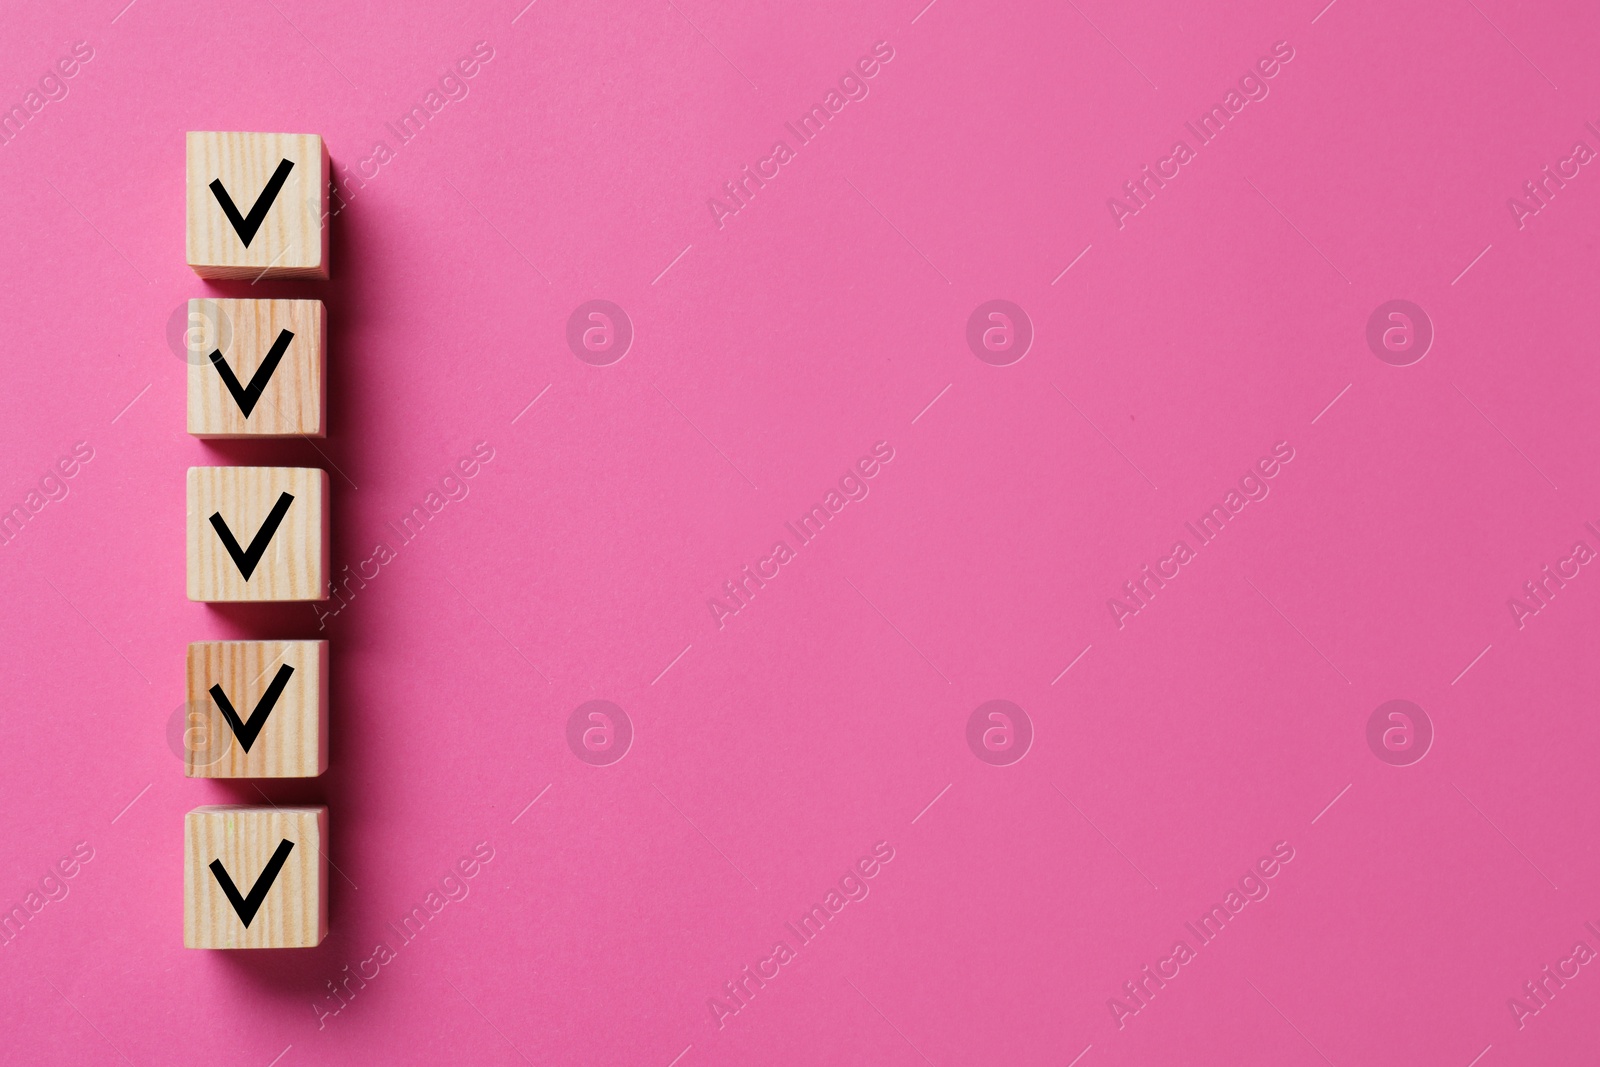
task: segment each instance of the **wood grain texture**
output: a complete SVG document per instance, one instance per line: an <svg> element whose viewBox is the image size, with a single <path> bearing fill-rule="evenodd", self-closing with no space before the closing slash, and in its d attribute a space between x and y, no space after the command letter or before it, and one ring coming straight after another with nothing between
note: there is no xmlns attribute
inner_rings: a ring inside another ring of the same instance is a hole
<svg viewBox="0 0 1600 1067"><path fill-rule="evenodd" d="M187 479L187 595L190 600L210 602L255 601L301 601L326 599L329 568L328 503L329 483L326 472L316 468L238 467L190 467ZM239 545L247 549L285 491L294 498L249 579L245 578L208 518L219 513Z"/></svg>
<svg viewBox="0 0 1600 1067"><path fill-rule="evenodd" d="M186 777L200 778L257 778L314 777L327 770L328 641L222 641L190 643L187 650L187 714L184 740ZM293 669L246 753L209 689L220 686L238 718L247 725L267 689L285 666Z"/></svg>
<svg viewBox="0 0 1600 1067"><path fill-rule="evenodd" d="M321 136L308 134L225 132L189 132L186 137L186 249L188 265L200 276L209 279L328 278L328 213L329 157ZM212 180L220 180L242 216L247 214L284 158L295 164L247 248L209 187Z"/></svg>
<svg viewBox="0 0 1600 1067"><path fill-rule="evenodd" d="M327 880L328 810L325 806L291 807L203 806L186 813L184 827L184 945L188 948L278 948L313 947L321 942L328 932ZM242 897L249 893L283 839L295 845L246 928L209 866L219 859Z"/></svg>
<svg viewBox="0 0 1600 1067"><path fill-rule="evenodd" d="M188 361L187 425L189 434L207 438L274 436L325 437L326 384L325 377L326 318L324 304L318 300L190 299L189 323L206 323L205 329L190 331ZM247 416L209 356L219 350L240 387L248 388L284 329L293 335Z"/></svg>

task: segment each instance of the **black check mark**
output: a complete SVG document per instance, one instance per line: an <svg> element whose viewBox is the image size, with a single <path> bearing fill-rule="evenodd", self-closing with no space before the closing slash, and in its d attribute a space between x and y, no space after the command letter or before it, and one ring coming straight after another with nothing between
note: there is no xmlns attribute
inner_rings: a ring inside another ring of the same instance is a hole
<svg viewBox="0 0 1600 1067"><path fill-rule="evenodd" d="M213 685L209 691L244 752L249 752L294 671L293 666L282 664L247 721L241 721L231 702L220 685Z"/></svg>
<svg viewBox="0 0 1600 1067"><path fill-rule="evenodd" d="M294 165L292 161L283 158L247 215L241 217L231 197L219 178L210 182L209 187L225 214L246 248L250 245Z"/></svg>
<svg viewBox="0 0 1600 1067"><path fill-rule="evenodd" d="M286 492L282 492L273 508L255 535L247 549L242 549L219 512L214 512L208 519L245 580L249 580L295 497Z"/></svg>
<svg viewBox="0 0 1600 1067"><path fill-rule="evenodd" d="M219 859L211 861L209 867L234 910L247 929L264 901L294 846L288 839L283 839L246 896L241 897L235 884Z"/></svg>
<svg viewBox="0 0 1600 1067"><path fill-rule="evenodd" d="M279 334L263 361L252 377L248 385L242 386L233 371L225 361L219 348L210 353L209 359L247 420L268 384L294 336L291 331L284 329Z"/></svg>

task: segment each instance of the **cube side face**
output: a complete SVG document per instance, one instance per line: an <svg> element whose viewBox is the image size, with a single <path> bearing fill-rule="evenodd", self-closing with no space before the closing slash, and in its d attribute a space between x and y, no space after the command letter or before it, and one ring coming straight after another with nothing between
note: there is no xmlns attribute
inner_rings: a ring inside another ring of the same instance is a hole
<svg viewBox="0 0 1600 1067"><path fill-rule="evenodd" d="M307 134L191 131L186 135L186 252L189 265L200 277L215 279L303 278L328 279L328 152L320 135ZM209 185L219 180L240 217L246 219L284 160L293 164L247 245Z"/></svg>
<svg viewBox="0 0 1600 1067"><path fill-rule="evenodd" d="M320 165L320 176L317 199L319 203L318 222L321 243L320 260L320 272L312 276L320 280L326 280L331 276L330 243L331 226L330 199L332 186L331 159L326 143L319 135L316 139Z"/></svg>
<svg viewBox="0 0 1600 1067"><path fill-rule="evenodd" d="M325 471L313 468L241 467L190 467L186 487L186 583L188 599L201 602L278 601L313 601L326 599L329 568L329 483ZM230 547L211 518L215 514L235 542Z"/></svg>
<svg viewBox="0 0 1600 1067"><path fill-rule="evenodd" d="M189 322L205 324L203 332L191 334L188 351L187 431L192 435L205 438L297 436L325 437L325 371L326 313L320 300L190 299ZM259 394L240 403L210 355L219 351L236 386L247 393L257 384L257 374L285 329L292 335L272 371L260 386Z"/></svg>
<svg viewBox="0 0 1600 1067"><path fill-rule="evenodd" d="M314 479L320 491L320 503L317 517L320 552L316 561L315 574L308 576L311 586L310 595L305 599L321 601L328 599L331 579L331 550L330 521L331 517L330 480L326 472L313 468Z"/></svg>
<svg viewBox="0 0 1600 1067"><path fill-rule="evenodd" d="M319 691L318 696L319 706L322 710L318 718L317 755L316 774L320 775L326 772L329 760L329 667L328 658L329 642L325 641L316 642L319 646L319 666L318 673Z"/></svg>
<svg viewBox="0 0 1600 1067"><path fill-rule="evenodd" d="M214 949L315 947L327 935L328 826L327 807L259 808L240 806L205 806L186 813L184 827L184 947ZM210 864L218 861L247 910L256 905L248 925ZM285 840L292 845L274 875L269 868ZM261 886L272 873L270 885Z"/></svg>
<svg viewBox="0 0 1600 1067"><path fill-rule="evenodd" d="M185 774L192 778L263 778L312 777L322 774L327 768L327 641L228 641L190 643L187 652L187 713L184 740ZM249 731L264 695L287 666L290 671L247 753L226 720L210 687L220 687L237 717Z"/></svg>

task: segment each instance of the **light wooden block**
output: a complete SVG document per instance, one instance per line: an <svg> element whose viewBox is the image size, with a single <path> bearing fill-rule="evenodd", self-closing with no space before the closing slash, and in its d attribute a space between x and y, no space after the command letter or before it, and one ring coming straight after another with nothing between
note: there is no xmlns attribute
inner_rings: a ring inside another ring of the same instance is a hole
<svg viewBox="0 0 1600 1067"><path fill-rule="evenodd" d="M263 778L312 777L322 774L327 768L327 640L305 641L229 641L189 643L187 651L187 715L185 737L186 776L193 778ZM230 712L237 724L229 723Z"/></svg>
<svg viewBox="0 0 1600 1067"><path fill-rule="evenodd" d="M324 304L317 300L190 299L188 320L215 324L204 337L192 332L188 354L187 426L189 434L205 438L273 436L325 437L325 356L326 328Z"/></svg>
<svg viewBox="0 0 1600 1067"><path fill-rule="evenodd" d="M328 278L328 223L329 157L321 136L309 134L228 132L188 132L186 139L186 249L188 265L201 277L213 279ZM230 219L222 197L212 188L218 181L244 227ZM252 213L274 188L275 193L263 212ZM276 175L285 161L292 165L281 178Z"/></svg>
<svg viewBox="0 0 1600 1067"><path fill-rule="evenodd" d="M201 806L186 813L184 828L184 943L186 948L288 948L317 946L328 933L327 807ZM218 863L244 905L231 900L213 863ZM290 846L279 863L273 860L286 841Z"/></svg>
<svg viewBox="0 0 1600 1067"><path fill-rule="evenodd" d="M190 600L210 602L253 601L310 601L326 599L329 570L328 502L329 482L325 471L313 468L231 466L227 467L190 467L187 478L187 595ZM235 557L212 515L227 529L240 556Z"/></svg>

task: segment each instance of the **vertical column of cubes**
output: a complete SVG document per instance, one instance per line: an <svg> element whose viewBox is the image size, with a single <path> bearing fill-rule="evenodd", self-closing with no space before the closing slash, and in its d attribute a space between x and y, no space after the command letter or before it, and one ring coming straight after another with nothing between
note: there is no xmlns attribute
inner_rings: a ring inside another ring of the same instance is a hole
<svg viewBox="0 0 1600 1067"><path fill-rule="evenodd" d="M186 255L192 270L207 279L328 278L328 153L319 135L190 132L186 152ZM283 807L202 806L187 813L184 828L184 944L193 948L278 948L315 946L327 935L327 807ZM327 769L328 645L325 641L251 640L191 643L186 663L187 736L185 774L195 778L315 777ZM329 575L329 478L320 468L206 466L189 468L186 486L186 583L189 600L208 602L316 601L326 599ZM195 299L189 305L191 325L187 390L187 432L201 438L324 437L326 313L321 300Z"/></svg>

